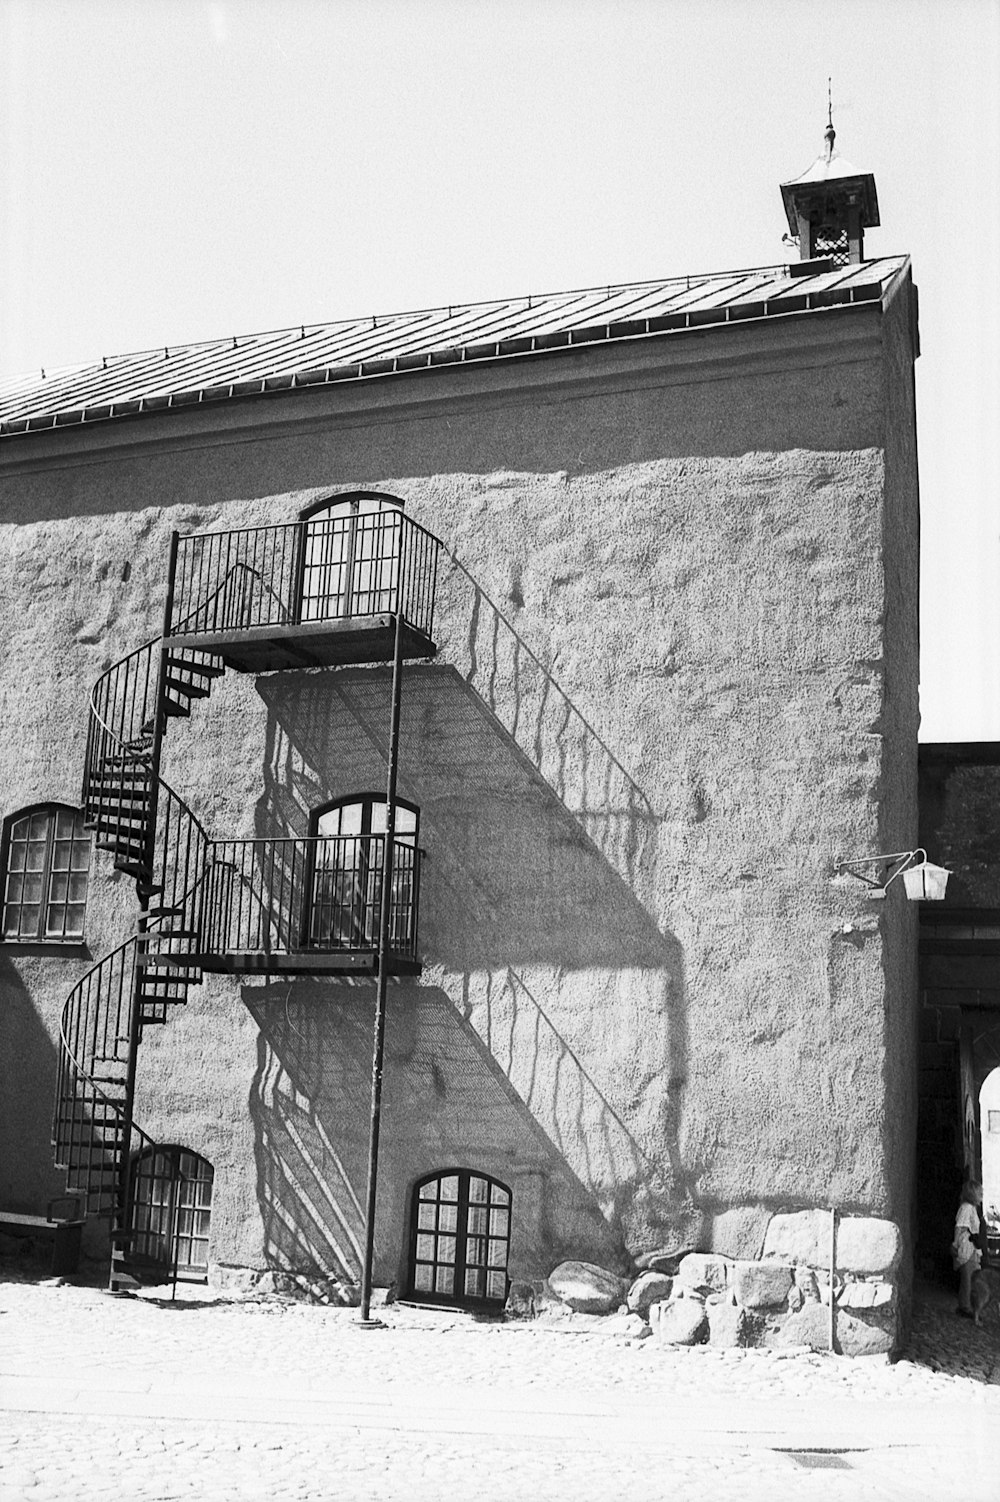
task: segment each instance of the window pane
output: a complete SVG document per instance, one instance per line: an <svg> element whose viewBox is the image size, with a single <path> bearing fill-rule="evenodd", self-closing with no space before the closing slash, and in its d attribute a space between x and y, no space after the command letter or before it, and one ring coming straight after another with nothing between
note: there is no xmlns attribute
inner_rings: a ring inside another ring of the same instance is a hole
<svg viewBox="0 0 1000 1502"><path fill-rule="evenodd" d="M433 1269L429 1264L418 1263L415 1269L414 1278L414 1289L419 1292L431 1292L433 1287Z"/></svg>
<svg viewBox="0 0 1000 1502"><path fill-rule="evenodd" d="M488 1199L488 1186L486 1180L476 1176L470 1176L469 1187L469 1199L470 1203L486 1203Z"/></svg>
<svg viewBox="0 0 1000 1502"><path fill-rule="evenodd" d="M481 1269L469 1269L465 1272L465 1291L466 1297L481 1297L484 1285L484 1275Z"/></svg>
<svg viewBox="0 0 1000 1502"><path fill-rule="evenodd" d="M66 907L65 926L65 937L83 938L85 909L82 904L71 904Z"/></svg>
<svg viewBox="0 0 1000 1502"><path fill-rule="evenodd" d="M435 1208L433 1204L421 1203L419 1207L418 1216L418 1228L421 1230L431 1230L435 1229L436 1219Z"/></svg>
<svg viewBox="0 0 1000 1502"><path fill-rule="evenodd" d="M437 1259L439 1263L454 1264L456 1255L456 1237L439 1236L437 1242Z"/></svg>
<svg viewBox="0 0 1000 1502"><path fill-rule="evenodd" d="M418 1259L425 1260L433 1260L434 1256L434 1236L431 1234L417 1234L416 1253Z"/></svg>
<svg viewBox="0 0 1000 1502"><path fill-rule="evenodd" d="M457 1176L445 1176L440 1181L440 1199L444 1201L457 1201L458 1197L458 1181Z"/></svg>
<svg viewBox="0 0 1000 1502"><path fill-rule="evenodd" d="M499 1271L490 1271L487 1276L487 1298L503 1301L506 1297L506 1273Z"/></svg>
<svg viewBox="0 0 1000 1502"><path fill-rule="evenodd" d="M438 1223L440 1231L455 1233L458 1227L458 1205L448 1203L440 1205L438 1213Z"/></svg>
<svg viewBox="0 0 1000 1502"><path fill-rule="evenodd" d="M450 1267L438 1267L436 1271L435 1291L440 1294L451 1294L454 1290L454 1269Z"/></svg>

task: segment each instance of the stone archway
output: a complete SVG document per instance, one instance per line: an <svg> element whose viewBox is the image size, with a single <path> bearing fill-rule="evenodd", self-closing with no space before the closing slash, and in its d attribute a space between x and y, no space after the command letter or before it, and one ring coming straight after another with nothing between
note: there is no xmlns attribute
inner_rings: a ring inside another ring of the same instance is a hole
<svg viewBox="0 0 1000 1502"><path fill-rule="evenodd" d="M1000 1237L1000 1066L993 1068L984 1080L979 1093L979 1112L982 1165L984 1214L991 1239Z"/></svg>

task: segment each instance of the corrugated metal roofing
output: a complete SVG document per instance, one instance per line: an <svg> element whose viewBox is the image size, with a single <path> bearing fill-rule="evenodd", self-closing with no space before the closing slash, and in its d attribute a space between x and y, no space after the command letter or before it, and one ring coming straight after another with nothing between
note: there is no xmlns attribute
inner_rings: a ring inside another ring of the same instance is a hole
<svg viewBox="0 0 1000 1502"><path fill-rule="evenodd" d="M0 381L0 436L12 436L194 405L343 381L384 377L413 370L532 355L592 343L679 332L719 324L813 312L840 306L884 300L908 264L907 257L891 257L838 268L817 263L684 277L333 322L109 357L96 362Z"/></svg>

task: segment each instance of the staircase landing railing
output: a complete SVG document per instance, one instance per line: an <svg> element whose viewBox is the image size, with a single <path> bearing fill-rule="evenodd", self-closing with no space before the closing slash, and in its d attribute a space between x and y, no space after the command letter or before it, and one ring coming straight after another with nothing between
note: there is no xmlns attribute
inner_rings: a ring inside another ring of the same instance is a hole
<svg viewBox="0 0 1000 1502"><path fill-rule="evenodd" d="M407 624L428 637L432 635L439 542L432 534L393 507L377 512L331 516L279 525L195 534L179 538L167 635L175 643L187 636L210 635L263 627L287 627L305 623L395 615L400 609Z"/></svg>
<svg viewBox="0 0 1000 1502"><path fill-rule="evenodd" d="M385 836L371 835L210 842L206 853L207 866L200 929L203 955L330 953L377 950ZM390 948L402 958L416 960L421 850L398 839L394 846L390 892Z"/></svg>

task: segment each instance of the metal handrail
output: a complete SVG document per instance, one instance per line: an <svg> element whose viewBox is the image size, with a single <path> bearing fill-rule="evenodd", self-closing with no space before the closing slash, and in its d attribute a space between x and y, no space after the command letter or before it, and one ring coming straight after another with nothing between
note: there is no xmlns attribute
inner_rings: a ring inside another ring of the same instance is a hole
<svg viewBox="0 0 1000 1502"><path fill-rule="evenodd" d="M188 615L172 625L172 631L176 632L178 627L186 625L191 618L199 613L215 600L224 590L232 577L238 572L247 573L264 583L259 574L245 564L238 562L230 568L225 577L213 592L202 603L195 607ZM222 535L220 534L191 534L192 536L211 535ZM268 586L264 585L265 591Z"/></svg>
<svg viewBox="0 0 1000 1502"><path fill-rule="evenodd" d="M66 1105L72 1102L87 1108L88 1104L100 1104L111 1109L120 1122L125 1117L123 1103L114 1099L96 1079L93 1072L98 1063L125 1062L115 1050L103 1053L99 1047L99 1031L108 1042L108 1023L101 1029L89 1026L90 1018L81 1018L82 1003L96 982L97 1004L107 999L105 988L115 989L114 973L116 961L120 961L117 1004L111 1041L114 1045L121 1039L122 1005L125 990L129 991L129 1006L138 1004L131 995L133 965L125 963L126 952L137 949L138 935L132 935L85 972L67 998L61 1014L59 1039L61 1047L57 1075L57 1085L52 1134L58 1162L63 1162L70 1174L87 1165L72 1161L72 1135L64 1133ZM89 1095L82 1100L66 1088L72 1073L82 1081ZM86 1055L72 1035L83 1020L82 1041L92 1034L92 1039ZM133 1121L132 1129L143 1142L153 1147L159 1145ZM123 1150L130 1151L130 1143L124 1143Z"/></svg>
<svg viewBox="0 0 1000 1502"><path fill-rule="evenodd" d="M115 730L107 724L97 707L96 698L102 685L114 675L118 674L130 661L144 652L152 653L152 650L160 645L160 638L153 638L131 652L110 666L96 681L91 691L90 708L92 717L111 738L116 741L123 750L128 750L128 743L122 741Z"/></svg>

